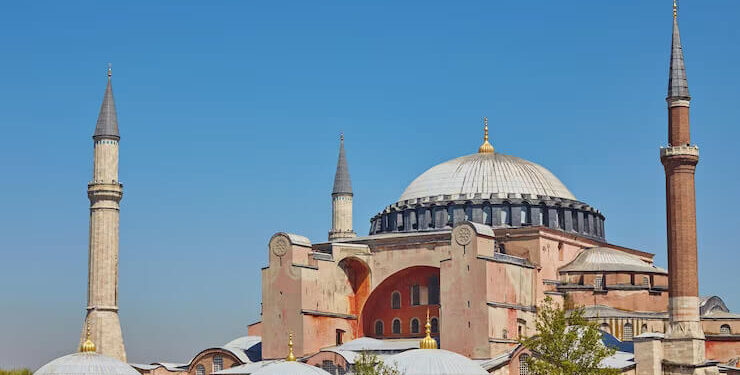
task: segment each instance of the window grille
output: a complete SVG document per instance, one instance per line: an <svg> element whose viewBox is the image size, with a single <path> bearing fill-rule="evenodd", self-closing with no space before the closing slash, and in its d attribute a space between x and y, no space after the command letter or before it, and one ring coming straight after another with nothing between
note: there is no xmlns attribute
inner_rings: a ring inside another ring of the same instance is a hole
<svg viewBox="0 0 740 375"><path fill-rule="evenodd" d="M411 321L411 333L418 334L419 332L419 320L415 318L414 317Z"/></svg>
<svg viewBox="0 0 740 375"><path fill-rule="evenodd" d="M382 321L378 320L375 324L375 335L378 336L383 336L384 327ZM197 375L199 375L198 373Z"/></svg>
<svg viewBox="0 0 740 375"><path fill-rule="evenodd" d="M401 332L401 323L400 319L397 318L393 320L392 325L392 333L395 334L400 334Z"/></svg>
<svg viewBox="0 0 740 375"><path fill-rule="evenodd" d="M213 372L221 371L223 368L223 357L219 355L217 355L213 357Z"/></svg>
<svg viewBox="0 0 740 375"><path fill-rule="evenodd" d="M628 323L624 324L623 339L622 341L632 341L633 339L633 328L632 324Z"/></svg>
<svg viewBox="0 0 740 375"><path fill-rule="evenodd" d="M604 280L602 275L597 275L599 276L595 276L594 281L594 288L597 290L603 290L604 288Z"/></svg>
<svg viewBox="0 0 740 375"><path fill-rule="evenodd" d="M395 290L392 294L392 309L400 309L401 307L401 297L400 292L396 291Z"/></svg>
<svg viewBox="0 0 740 375"><path fill-rule="evenodd" d="M529 375L529 370L527 361L529 357L530 356L526 354L522 354L519 358L519 374L522 375Z"/></svg>
<svg viewBox="0 0 740 375"><path fill-rule="evenodd" d="M643 276L642 281L642 285L646 287L650 287L650 278L647 276Z"/></svg>
<svg viewBox="0 0 740 375"><path fill-rule="evenodd" d="M199 364L196 368L196 375L205 375L205 367L201 364Z"/></svg>

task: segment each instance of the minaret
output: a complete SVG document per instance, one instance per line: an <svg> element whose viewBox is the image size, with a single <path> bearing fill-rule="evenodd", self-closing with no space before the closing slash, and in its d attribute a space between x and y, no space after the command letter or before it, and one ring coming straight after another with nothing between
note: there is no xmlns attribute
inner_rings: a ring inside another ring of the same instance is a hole
<svg viewBox="0 0 740 375"><path fill-rule="evenodd" d="M335 239L350 238L356 237L352 224L353 196L350 177L347 164L344 147L344 137L342 133L340 136L340 148L332 195L332 226L328 237L330 241Z"/></svg>
<svg viewBox="0 0 740 375"><path fill-rule="evenodd" d="M88 197L90 202L89 254L87 313L84 327L95 327L90 334L91 341L95 342L99 353L127 362L118 313L118 263L119 241L119 203L122 197L122 185L118 180L118 164L119 136L116 112L111 82L111 70L110 65L107 72L107 85L93 137L94 143L94 161L92 181L88 185ZM84 343L87 337L84 328L80 342Z"/></svg>
<svg viewBox="0 0 740 375"><path fill-rule="evenodd" d="M677 20L676 5L674 1L672 46L667 98L668 116L668 146L660 149L660 157L665 170L666 180L667 238L669 272L669 323L664 344L664 374L678 373L689 374L686 369L703 367L706 361L704 336L700 321L699 312L695 189L694 176L699 157L698 147L690 144L689 109L690 99Z"/></svg>

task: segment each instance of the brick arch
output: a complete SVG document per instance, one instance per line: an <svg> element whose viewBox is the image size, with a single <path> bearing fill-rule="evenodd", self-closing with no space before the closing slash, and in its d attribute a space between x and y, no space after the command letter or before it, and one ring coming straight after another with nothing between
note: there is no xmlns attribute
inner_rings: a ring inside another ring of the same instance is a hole
<svg viewBox="0 0 740 375"><path fill-rule="evenodd" d="M338 266L342 269L353 292L348 298L349 300L350 314L359 316L370 294L371 276L370 269L366 262L356 257L347 257L338 262ZM359 326L362 324L361 319L353 328L353 337L358 337Z"/></svg>
<svg viewBox="0 0 740 375"><path fill-rule="evenodd" d="M402 337L424 337L424 328L420 329L419 333L412 334L410 328L410 322L412 318L420 319L420 327L424 327L427 308L431 317L439 317L439 304L430 305L428 300L429 282L433 277L439 282L440 268L428 266L414 266L400 270L389 276L384 280L371 292L364 305L361 315L361 324L363 336L378 337L375 333L375 322L381 319L385 328L383 338ZM420 305L411 305L411 285L419 285L420 291ZM396 291L401 292L401 309L391 309L391 302L392 294ZM392 323L395 318L401 319L401 333L397 335L392 334Z"/></svg>

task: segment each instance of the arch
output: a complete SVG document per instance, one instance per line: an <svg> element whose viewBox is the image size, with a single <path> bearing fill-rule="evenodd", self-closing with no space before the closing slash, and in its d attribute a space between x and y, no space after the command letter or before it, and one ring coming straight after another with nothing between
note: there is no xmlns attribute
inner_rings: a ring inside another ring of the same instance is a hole
<svg viewBox="0 0 740 375"><path fill-rule="evenodd" d="M392 322L392 334L396 335L400 335L401 333L401 320L398 318L394 318Z"/></svg>
<svg viewBox="0 0 740 375"><path fill-rule="evenodd" d="M394 309L400 309L401 307L401 293L397 290L396 290L392 292L391 299L391 308Z"/></svg>
<svg viewBox="0 0 740 375"><path fill-rule="evenodd" d="M413 266L396 271L383 279L371 292L363 306L359 318L358 325L359 333L354 337L363 336L375 337L374 325L377 320L381 320L391 325L385 335L391 335L393 318L399 318L403 324L410 324L411 318L425 316L428 308L431 316L439 316L440 305L438 296L439 290L437 286L440 273L439 268L431 266ZM418 306L411 304L413 290L418 290L419 302ZM423 332L424 319L419 320L419 332ZM394 305L394 299L399 298L395 295L400 295L401 305ZM404 334L408 334L410 330L408 325L402 330Z"/></svg>
<svg viewBox="0 0 740 375"><path fill-rule="evenodd" d="M412 318L410 324L410 331L412 334L416 334L420 333L420 328L419 319L417 318Z"/></svg>
<svg viewBox="0 0 740 375"><path fill-rule="evenodd" d="M641 334L647 332L648 330L648 325L645 323L643 323L641 327L640 332Z"/></svg>
<svg viewBox="0 0 740 375"><path fill-rule="evenodd" d="M730 335L733 333L729 324L722 324L720 328L720 334L723 335Z"/></svg>
<svg viewBox="0 0 740 375"><path fill-rule="evenodd" d="M356 257L352 256L339 260L338 265L343 271L352 290L352 294L349 298L350 309L350 313L359 316L361 311L369 296L371 280L370 269L365 261ZM353 333L356 337L357 332Z"/></svg>
<svg viewBox="0 0 740 375"><path fill-rule="evenodd" d="M384 333L384 325L382 320L377 320L376 322L375 320L374 328L375 336L378 337L382 337Z"/></svg>

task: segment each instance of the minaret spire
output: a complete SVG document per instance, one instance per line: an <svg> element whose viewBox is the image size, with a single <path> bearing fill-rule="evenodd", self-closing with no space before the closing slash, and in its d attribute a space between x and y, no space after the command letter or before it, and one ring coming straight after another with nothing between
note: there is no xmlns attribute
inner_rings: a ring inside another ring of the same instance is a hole
<svg viewBox="0 0 740 375"><path fill-rule="evenodd" d="M329 233L329 240L356 237L352 223L352 211L353 195L350 176L347 164L344 146L344 134L340 132L340 147L332 194L332 227Z"/></svg>
<svg viewBox="0 0 740 375"><path fill-rule="evenodd" d="M673 23L672 42L670 62L670 67L667 98L669 100L690 100L689 92L686 74L684 59L677 18L677 4L674 0L673 7Z"/></svg>
<svg viewBox="0 0 740 375"><path fill-rule="evenodd" d="M103 100L99 114L94 134L93 137L110 137L119 138L116 108L115 105L111 80L112 74L111 64L108 64L107 73L107 84Z"/></svg>

